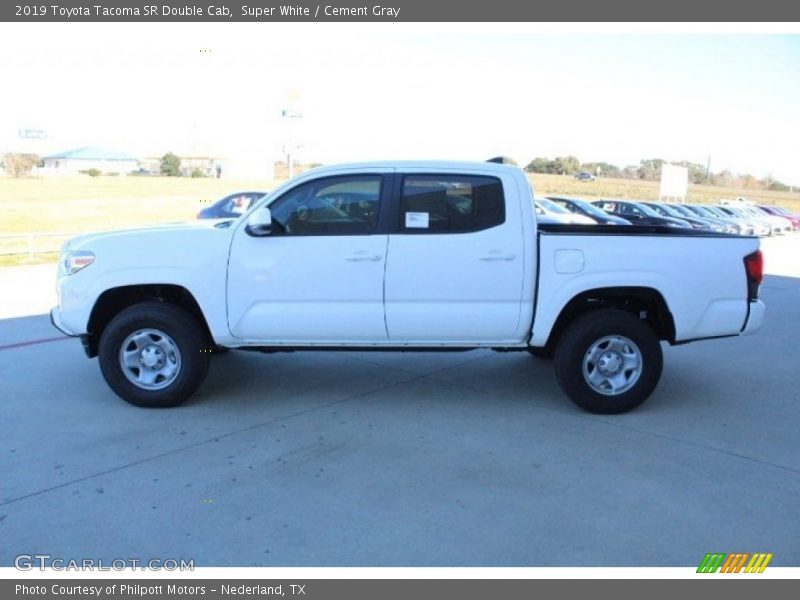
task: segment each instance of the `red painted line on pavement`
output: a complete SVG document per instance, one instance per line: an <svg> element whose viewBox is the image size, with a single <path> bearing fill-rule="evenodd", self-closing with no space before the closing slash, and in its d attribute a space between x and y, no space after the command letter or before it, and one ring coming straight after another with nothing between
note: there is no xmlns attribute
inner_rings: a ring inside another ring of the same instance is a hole
<svg viewBox="0 0 800 600"><path fill-rule="evenodd" d="M73 339L73 338L65 336L60 337L50 338L22 342L6 345L0 345L0 351L5 350L34 345Z"/></svg>

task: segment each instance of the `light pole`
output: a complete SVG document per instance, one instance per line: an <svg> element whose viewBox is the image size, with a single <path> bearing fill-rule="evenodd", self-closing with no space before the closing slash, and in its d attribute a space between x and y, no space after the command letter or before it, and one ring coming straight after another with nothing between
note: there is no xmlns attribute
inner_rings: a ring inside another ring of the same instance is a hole
<svg viewBox="0 0 800 600"><path fill-rule="evenodd" d="M292 121L287 121L288 131L288 138L289 138L286 150L287 161L288 165L288 173L290 179L293 175L292 153L293 151L293 136L292 134L293 130ZM281 113L281 117L288 119L301 119L303 116L301 112L296 110L284 109Z"/></svg>

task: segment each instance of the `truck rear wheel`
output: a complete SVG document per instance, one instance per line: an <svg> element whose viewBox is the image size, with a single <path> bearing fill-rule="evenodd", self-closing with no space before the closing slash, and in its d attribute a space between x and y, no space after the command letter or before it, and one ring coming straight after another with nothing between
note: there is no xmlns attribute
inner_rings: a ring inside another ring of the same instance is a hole
<svg viewBox="0 0 800 600"><path fill-rule="evenodd" d="M561 387L573 402L588 412L600 414L617 414L629 411L643 403L656 387L661 375L663 360L660 342L649 325L631 313L615 309L604 309L589 312L577 318L565 331L558 344L555 357L555 367L557 379Z"/></svg>
<svg viewBox="0 0 800 600"><path fill-rule="evenodd" d="M98 354L101 371L110 388L124 400L141 407L160 408L177 406L190 396L204 380L208 370L212 346L195 318L179 307L158 302L147 302L132 306L122 311L106 326L99 341Z"/></svg>

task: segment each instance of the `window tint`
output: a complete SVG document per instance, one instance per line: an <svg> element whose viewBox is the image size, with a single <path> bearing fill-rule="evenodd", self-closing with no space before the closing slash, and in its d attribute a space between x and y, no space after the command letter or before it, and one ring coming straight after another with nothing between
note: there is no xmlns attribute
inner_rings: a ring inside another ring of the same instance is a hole
<svg viewBox="0 0 800 600"><path fill-rule="evenodd" d="M382 178L380 175L334 177L312 181L294 188L270 204L274 233L290 235L368 234L376 230Z"/></svg>
<svg viewBox="0 0 800 600"><path fill-rule="evenodd" d="M499 179L488 177L449 175L409 175L404 178L400 205L401 211L401 231L412 233L454 233L476 231L490 228L503 223L505 219L503 189Z"/></svg>

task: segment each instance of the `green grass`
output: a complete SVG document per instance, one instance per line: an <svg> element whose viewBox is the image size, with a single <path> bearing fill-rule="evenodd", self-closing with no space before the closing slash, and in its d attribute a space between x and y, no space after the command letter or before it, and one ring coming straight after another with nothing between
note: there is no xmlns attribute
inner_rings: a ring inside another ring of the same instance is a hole
<svg viewBox="0 0 800 600"><path fill-rule="evenodd" d="M192 220L200 209L223 196L237 191L273 189L279 182L272 180L251 181L207 178L75 176L43 178L0 178L0 235L39 233L61 233L70 234L181 220ZM569 176L530 174L529 178L538 195L557 194L587 198L614 197L634 199L654 199L658 197L659 183L619 179L601 179L590 182L579 181ZM800 213L800 193L773 192L692 185L689 189L688 200L694 202L716 203L722 198L744 197L767 204L779 204ZM29 239L0 239L0 266L52 262L56 257L55 253L67 237L35 238L33 257L28 254ZM23 253L16 256L2 256L11 251Z"/></svg>
<svg viewBox="0 0 800 600"><path fill-rule="evenodd" d="M173 221L193 220L199 210L223 196L238 191L272 189L277 183L273 181L239 181L226 179L202 178L74 176L43 178L0 178L0 266L52 262L61 244L73 234ZM34 238L33 243L27 238L2 239L5 234L62 233L67 235ZM8 252L23 253L9 257Z"/></svg>

